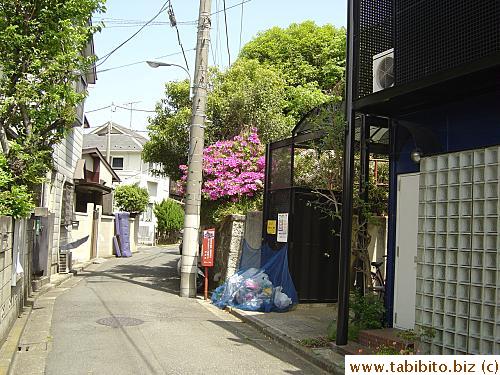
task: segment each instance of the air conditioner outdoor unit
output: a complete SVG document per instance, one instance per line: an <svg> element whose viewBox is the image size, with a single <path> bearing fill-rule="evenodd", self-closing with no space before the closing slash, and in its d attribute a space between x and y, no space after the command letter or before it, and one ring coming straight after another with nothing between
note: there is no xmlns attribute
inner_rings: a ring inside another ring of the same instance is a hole
<svg viewBox="0 0 500 375"><path fill-rule="evenodd" d="M374 56L373 57L373 92L375 92L383 90L393 86L394 84L394 49L390 49Z"/></svg>
<svg viewBox="0 0 500 375"><path fill-rule="evenodd" d="M70 273L72 268L72 254L71 250L60 250L59 265L59 273Z"/></svg>

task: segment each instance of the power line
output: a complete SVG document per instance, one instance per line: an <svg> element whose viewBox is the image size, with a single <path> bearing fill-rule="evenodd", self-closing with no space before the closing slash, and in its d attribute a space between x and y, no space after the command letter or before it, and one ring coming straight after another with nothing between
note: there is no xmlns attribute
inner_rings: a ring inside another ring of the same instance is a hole
<svg viewBox="0 0 500 375"><path fill-rule="evenodd" d="M113 107L127 110L128 111L146 112L150 113L154 113L157 111L152 110L140 109L136 108L132 109L118 105L113 105L115 104L87 111L85 111L86 114L103 110Z"/></svg>
<svg viewBox="0 0 500 375"><path fill-rule="evenodd" d="M187 69L189 73L189 64L188 64L183 45L181 41L180 34L177 25L177 23L172 5L171 0L169 0L168 3L168 12L170 23L172 27L175 27L177 35L178 43L180 45Z"/></svg>
<svg viewBox="0 0 500 375"><path fill-rule="evenodd" d="M120 105L115 105L115 107L127 110L128 111L146 112L150 113L154 113L157 112L153 110L139 109L136 108L132 109L126 107L118 106Z"/></svg>
<svg viewBox="0 0 500 375"><path fill-rule="evenodd" d="M226 2L227 1L223 0L223 4L224 10L223 8L224 14L225 29L226 37L226 43L228 55L229 67L231 64L231 58L229 45L228 28L226 6Z"/></svg>
<svg viewBox="0 0 500 375"><path fill-rule="evenodd" d="M132 35L108 53L104 55L101 59L97 60L101 62L100 63L96 65L93 67L97 67L101 65L115 52L127 43L142 31L145 27L156 19L166 8L166 6L169 2L168 0L161 8L155 16L148 21Z"/></svg>
<svg viewBox="0 0 500 375"><path fill-rule="evenodd" d="M130 66L144 63L146 61L144 60L140 60L142 61L138 61L118 66L104 69L96 71L98 72L96 73L101 73L117 69L119 69ZM154 58L154 60L173 56L182 54L182 52L176 52L170 54L157 57ZM188 49L187 52L195 51L195 48L191 48L193 49Z"/></svg>
<svg viewBox="0 0 500 375"><path fill-rule="evenodd" d="M117 18L107 18L95 18L94 21L99 21L107 23L124 25L137 26L142 26L147 23L153 25L166 25L170 22L163 21L159 21L150 23L144 20L123 19ZM191 21L177 21L177 25L182 25L180 26L186 25L193 26L197 25L197 20L193 20ZM249 2L253 0L245 0L227 7L226 10L228 10ZM211 13L212 16L217 14L223 12L223 10L218 10L218 8L215 12ZM112 27L117 27L116 25Z"/></svg>
<svg viewBox="0 0 500 375"><path fill-rule="evenodd" d="M109 106L99 108L92 110L85 111L85 115L86 114L99 111L110 108L111 106L112 105L107 105Z"/></svg>

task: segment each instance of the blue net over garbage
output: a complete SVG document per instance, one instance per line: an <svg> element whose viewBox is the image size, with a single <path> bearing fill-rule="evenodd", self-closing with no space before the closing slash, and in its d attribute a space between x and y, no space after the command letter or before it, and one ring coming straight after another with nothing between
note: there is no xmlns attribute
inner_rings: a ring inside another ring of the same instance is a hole
<svg viewBox="0 0 500 375"><path fill-rule="evenodd" d="M287 311L298 303L297 293L288 269L288 250L286 245L279 250L273 250L265 243L260 250L250 248L245 241L240 261L240 268L238 272L230 277L226 282L214 291L211 298L214 305L222 309L228 306L243 310L268 312L272 311L281 312Z"/></svg>

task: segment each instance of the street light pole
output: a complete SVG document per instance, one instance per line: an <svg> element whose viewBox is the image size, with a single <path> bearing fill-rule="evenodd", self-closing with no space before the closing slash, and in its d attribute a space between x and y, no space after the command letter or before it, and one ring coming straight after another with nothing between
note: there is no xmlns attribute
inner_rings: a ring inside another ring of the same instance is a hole
<svg viewBox="0 0 500 375"><path fill-rule="evenodd" d="M185 215L183 237L180 292L180 297L196 297L196 287L197 261L199 245L199 236L202 176L202 165L203 159L205 115L207 96L208 71L207 70L210 39L210 28L211 0L200 0L196 53L195 72L193 85L194 95L192 103L192 110L190 132L190 141L188 157L188 171L185 200Z"/></svg>
<svg viewBox="0 0 500 375"><path fill-rule="evenodd" d="M178 64L173 63L169 63L157 61L146 61L146 62L149 66L153 68L164 67L168 67L172 66L177 67L183 69L186 73L188 77L189 81L190 93L190 99L191 97L191 92L192 84L191 75L189 71L183 66Z"/></svg>

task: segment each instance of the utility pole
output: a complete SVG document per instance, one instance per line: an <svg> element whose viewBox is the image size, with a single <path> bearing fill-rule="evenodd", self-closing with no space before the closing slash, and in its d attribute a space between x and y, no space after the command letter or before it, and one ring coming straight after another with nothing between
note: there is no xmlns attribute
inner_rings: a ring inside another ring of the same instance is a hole
<svg viewBox="0 0 500 375"><path fill-rule="evenodd" d="M107 127L107 134L106 153L106 160L110 165L111 163L111 134L113 117L113 113L116 109L113 102L112 101L111 108L111 117Z"/></svg>
<svg viewBox="0 0 500 375"><path fill-rule="evenodd" d="M205 114L207 98L207 72L211 22L210 18L211 8L211 0L200 0L195 67L195 73L193 83L194 92L193 96L188 159L188 171L186 193L181 269L180 297L196 297L197 260L199 245L200 212L201 200L202 170L204 139Z"/></svg>

